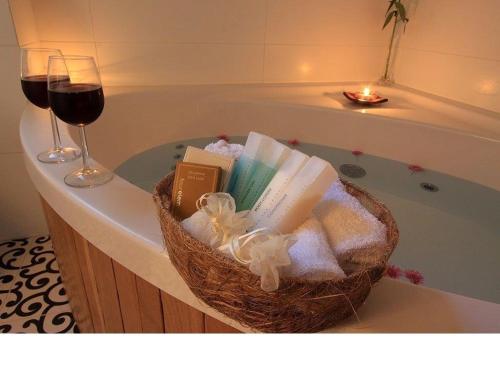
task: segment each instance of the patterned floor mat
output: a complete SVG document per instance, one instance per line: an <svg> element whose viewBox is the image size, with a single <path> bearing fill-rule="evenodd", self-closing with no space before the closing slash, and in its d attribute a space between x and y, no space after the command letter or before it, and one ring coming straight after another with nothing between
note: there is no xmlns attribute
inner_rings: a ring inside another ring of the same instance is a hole
<svg viewBox="0 0 500 375"><path fill-rule="evenodd" d="M0 333L75 333L79 332L71 311L61 278L53 250L52 243L48 235L0 242Z"/></svg>

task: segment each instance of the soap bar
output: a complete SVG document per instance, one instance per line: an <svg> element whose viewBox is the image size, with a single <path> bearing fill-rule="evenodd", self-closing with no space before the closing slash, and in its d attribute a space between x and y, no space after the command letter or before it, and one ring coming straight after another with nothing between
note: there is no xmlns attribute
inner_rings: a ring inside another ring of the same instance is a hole
<svg viewBox="0 0 500 375"><path fill-rule="evenodd" d="M172 193L172 214L176 219L181 220L189 217L197 211L196 202L204 193L217 192L219 186L222 173L220 167L216 166L209 166L200 164L184 162L179 162L176 167Z"/></svg>
<svg viewBox="0 0 500 375"><path fill-rule="evenodd" d="M229 181L234 165L235 160L234 158L218 154L208 151L197 148L196 147L188 146L183 160L185 162L195 163L205 165L215 166L219 166L222 170L221 182L220 191L226 191L228 186Z"/></svg>

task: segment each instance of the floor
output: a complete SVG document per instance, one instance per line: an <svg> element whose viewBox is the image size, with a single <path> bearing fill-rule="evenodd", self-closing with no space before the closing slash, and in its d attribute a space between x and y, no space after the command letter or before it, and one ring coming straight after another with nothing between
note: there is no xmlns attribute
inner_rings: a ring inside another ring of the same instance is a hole
<svg viewBox="0 0 500 375"><path fill-rule="evenodd" d="M12 240L0 242L0 333L78 333L79 331L72 314L61 278L53 250L52 243L49 236L38 236L29 238Z"/></svg>

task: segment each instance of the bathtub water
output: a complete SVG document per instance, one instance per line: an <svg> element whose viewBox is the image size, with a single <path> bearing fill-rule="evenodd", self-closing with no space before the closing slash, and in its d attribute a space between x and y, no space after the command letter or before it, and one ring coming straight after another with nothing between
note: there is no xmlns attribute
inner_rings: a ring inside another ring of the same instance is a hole
<svg viewBox="0 0 500 375"><path fill-rule="evenodd" d="M500 304L500 233L498 225L500 221L500 192L482 185L430 170L412 173L404 163L365 154L357 157L350 151L323 145L302 143L296 148L310 155L316 155L331 162L342 176L340 165L353 164L363 168L366 173L363 177L356 178L344 177L373 194L388 206L397 221L400 231L400 242L389 262L402 268L417 270L423 274L426 286ZM151 192L155 184L175 167L175 161L182 160L187 145L202 147L215 140L212 138L196 138L167 143L145 150L126 160L116 167L115 174L146 191ZM245 137L231 137L232 143L245 143ZM433 191L432 187L437 187L438 191ZM422 185L432 188L423 189Z"/></svg>

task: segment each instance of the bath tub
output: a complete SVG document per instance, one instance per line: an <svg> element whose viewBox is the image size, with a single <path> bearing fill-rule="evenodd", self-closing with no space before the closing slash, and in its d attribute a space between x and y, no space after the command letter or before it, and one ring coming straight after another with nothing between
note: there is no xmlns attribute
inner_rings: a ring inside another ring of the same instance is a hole
<svg viewBox="0 0 500 375"><path fill-rule="evenodd" d="M207 306L194 297L176 271L164 251L155 209L148 188L163 172L170 171L173 158L159 159L171 153L174 159L182 156L182 147L193 142L206 142L218 135L243 136L253 129L283 140L298 139L307 152L326 147L345 156L343 162L368 166L367 175L373 177L370 169L373 161L384 160L400 165L415 164L433 172L414 176L405 170L415 183L428 182L420 179L444 175L471 183L489 193L495 200L500 189L500 119L496 115L397 88L379 88L380 92L390 98L389 104L366 109L349 103L341 96L341 85L232 85L228 86L132 87L113 87L105 89L106 105L102 117L88 128L91 156L101 164L119 173L109 184L88 190L66 187L63 176L80 165L80 161L59 165L47 165L37 162L36 155L50 144L50 129L47 112L27 106L21 121L21 137L26 157L26 167L45 204L52 233L60 226L68 225L60 234L53 233L61 247L69 242L76 249L73 258L64 259L69 270L75 262L87 264L91 272L82 271L70 295L73 309L87 311L80 319L92 331L128 331L130 314L119 289L124 277L138 277L134 283L140 300L140 284L147 283L149 292L154 289L154 304L164 315L163 328L169 331L169 319L175 319L186 306L196 322L180 322L181 326L208 332L233 328L243 331L249 330ZM374 289L357 316L330 330L350 332L464 332L500 331L500 304L488 295L461 295L385 277ZM78 143L75 129L61 125L62 138L66 144ZM81 247L100 252L87 258L81 256ZM102 287L106 282L117 283L114 292ZM366 154L357 158L350 154L350 150L361 150ZM444 267L441 272L451 278L458 276ZM137 168L150 172L149 179L137 172ZM467 283L467 276L459 275L460 283ZM116 300L113 306L104 306L109 299ZM491 278L485 288L491 291ZM68 230L78 234L67 237Z"/></svg>

